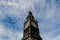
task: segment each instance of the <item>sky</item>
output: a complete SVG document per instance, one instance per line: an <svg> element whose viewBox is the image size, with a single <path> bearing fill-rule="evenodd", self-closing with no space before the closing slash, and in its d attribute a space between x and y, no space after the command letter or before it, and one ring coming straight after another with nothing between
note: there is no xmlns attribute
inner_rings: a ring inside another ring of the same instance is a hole
<svg viewBox="0 0 60 40"><path fill-rule="evenodd" d="M39 27L40 35L41 36L43 40L60 40L60 0L0 0L0 40L21 40L23 38L23 34L24 22L29 12L30 11L31 11L35 18L36 19L37 19Z"/></svg>

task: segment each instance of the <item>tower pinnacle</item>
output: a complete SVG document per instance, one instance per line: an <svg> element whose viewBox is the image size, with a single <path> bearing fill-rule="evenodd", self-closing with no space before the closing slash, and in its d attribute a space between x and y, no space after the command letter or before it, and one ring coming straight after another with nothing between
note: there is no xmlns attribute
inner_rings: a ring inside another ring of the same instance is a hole
<svg viewBox="0 0 60 40"><path fill-rule="evenodd" d="M24 31L23 36L23 40L42 40L42 38L40 36L38 27L38 23L35 19L34 16L33 16L31 11L29 11L29 13L27 17L25 22L24 23Z"/></svg>

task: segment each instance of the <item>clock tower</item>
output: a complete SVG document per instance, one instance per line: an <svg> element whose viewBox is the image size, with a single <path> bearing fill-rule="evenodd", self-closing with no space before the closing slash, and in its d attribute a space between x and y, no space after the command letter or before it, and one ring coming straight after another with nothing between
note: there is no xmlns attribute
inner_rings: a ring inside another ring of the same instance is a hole
<svg viewBox="0 0 60 40"><path fill-rule="evenodd" d="M37 21L32 14L32 12L30 11L24 23L24 28L23 35L23 39L21 40L42 40L42 38L41 38L39 33L38 22Z"/></svg>

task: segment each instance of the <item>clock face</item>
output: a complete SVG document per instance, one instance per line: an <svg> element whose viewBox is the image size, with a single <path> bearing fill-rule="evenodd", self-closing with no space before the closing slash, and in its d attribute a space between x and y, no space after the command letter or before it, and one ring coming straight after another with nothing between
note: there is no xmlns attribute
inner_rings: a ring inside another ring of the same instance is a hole
<svg viewBox="0 0 60 40"><path fill-rule="evenodd" d="M25 29L30 25L30 21L29 23L28 21L25 27Z"/></svg>
<svg viewBox="0 0 60 40"><path fill-rule="evenodd" d="M37 25L33 22L31 22L32 26L35 26L33 27L37 28Z"/></svg>

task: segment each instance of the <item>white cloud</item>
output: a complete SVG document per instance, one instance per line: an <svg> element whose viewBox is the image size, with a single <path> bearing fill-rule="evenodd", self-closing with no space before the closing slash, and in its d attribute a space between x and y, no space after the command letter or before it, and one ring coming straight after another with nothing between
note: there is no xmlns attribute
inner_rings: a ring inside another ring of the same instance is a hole
<svg viewBox="0 0 60 40"><path fill-rule="evenodd" d="M56 37L54 34L57 32L53 30L49 32L45 34L45 32L42 36L41 34L43 40L60 40L60 35L57 34Z"/></svg>
<svg viewBox="0 0 60 40"><path fill-rule="evenodd" d="M4 27L0 22L0 33L1 35L4 30L3 27Z"/></svg>
<svg viewBox="0 0 60 40"><path fill-rule="evenodd" d="M56 9L55 7L53 8L47 9L46 12L46 18L50 18L48 19L53 18L55 17L55 13Z"/></svg>
<svg viewBox="0 0 60 40"><path fill-rule="evenodd" d="M52 39L55 40L60 40L60 35L59 35L54 38Z"/></svg>
<svg viewBox="0 0 60 40"><path fill-rule="evenodd" d="M19 5L19 4L15 2L11 2L7 1L9 2L5 1L0 1L0 5L4 5L11 6L18 7Z"/></svg>
<svg viewBox="0 0 60 40"><path fill-rule="evenodd" d="M21 31L19 32L13 31L3 27L6 27L4 25L0 23L0 40L7 40L7 39L10 40L21 40L22 38L23 33ZM7 38L2 38L4 37L9 37ZM9 38L10 39L8 39L8 38Z"/></svg>
<svg viewBox="0 0 60 40"><path fill-rule="evenodd" d="M41 27L42 30L39 30L42 31L43 30L42 34L44 34L44 35L41 36L45 36L43 37L43 40L51 40L54 39L54 40L59 40L59 38L60 36L56 36L57 37L51 38L50 35L52 35L53 34L53 32L51 32L53 28L54 29L56 23L57 23L57 19L59 21L57 17L60 17L60 15L59 15L60 11L56 7L54 3L55 3L55 0L52 0L46 4L46 0L17 0L17 3L16 0L7 0L5 1L5 0L0 1L0 5L4 5L1 8L4 7L5 9L1 10L0 14L1 14L0 18L3 18L4 17L5 18L5 16L11 16L11 17L16 17L16 19L18 22L22 21L25 17L28 14L24 13L28 11L31 9L31 11L33 12L34 15L39 20L39 25ZM4 28L4 25L0 25L0 34L4 36L5 35L5 36L8 36L10 38L10 40L21 40L22 34L23 32L14 32L14 31L7 29ZM47 32L44 34L45 29L46 31L49 31L49 33ZM20 18L20 21L18 21L18 18ZM43 20L40 22L40 18ZM21 22L22 25L22 22ZM19 23L16 23L19 24ZM39 9L41 9L39 10ZM55 12L57 12L55 13ZM3 35L3 34L5 34ZM0 37L1 38L1 36ZM57 9L57 10L56 10ZM58 11L57 11L58 10ZM59 11L59 12L58 11ZM57 16L57 17L56 16ZM55 18L56 17L56 18ZM46 34L47 33L47 34Z"/></svg>

